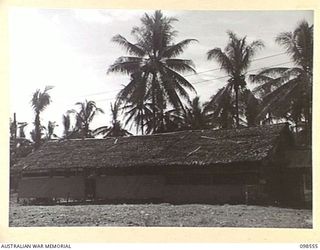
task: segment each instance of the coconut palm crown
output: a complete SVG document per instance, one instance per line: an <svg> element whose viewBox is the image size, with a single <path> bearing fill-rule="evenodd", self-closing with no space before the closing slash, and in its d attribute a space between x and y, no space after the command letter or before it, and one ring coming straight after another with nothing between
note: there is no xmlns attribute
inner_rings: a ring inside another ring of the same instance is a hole
<svg viewBox="0 0 320 250"><path fill-rule="evenodd" d="M131 135L132 134L123 128L121 123L119 120L119 115L120 103L117 101L116 100L114 104L111 103L110 105L112 118L111 126L103 126L96 129L93 132L94 135L103 135L103 138L112 137L118 137Z"/></svg>
<svg viewBox="0 0 320 250"><path fill-rule="evenodd" d="M40 89L37 89L35 93L33 95L31 101L31 105L35 113L35 119L34 124L35 128L34 129L31 133L32 133L32 137L35 143L35 149L39 148L41 141L43 126L41 126L40 117L40 113L46 109L47 107L51 102L51 98L48 92L50 90L54 87L50 86L46 86L43 92L42 93Z"/></svg>
<svg viewBox="0 0 320 250"><path fill-rule="evenodd" d="M105 113L102 109L97 107L95 102L93 101L89 101L85 100L84 102L78 102L74 105L80 106L78 111L74 109L68 111L68 113L72 113L75 114L76 122L76 130L80 131L82 135L83 138L89 138L93 137L92 132L89 127L90 124L94 118L98 113Z"/></svg>
<svg viewBox="0 0 320 250"><path fill-rule="evenodd" d="M141 19L141 26L133 28L131 33L136 41L133 44L121 35L114 36L112 41L122 46L126 50L129 55L120 57L109 67L108 72L119 72L128 74L131 78L129 82L118 95L119 99L127 103L150 102L152 106L153 122L153 127L155 127L157 113L160 109L160 114L169 105L177 109L183 109L183 100L189 100L188 90L196 92L191 83L180 74L186 72L195 72L194 65L192 60L177 58L191 42L197 41L194 39L186 39L175 44L174 39L177 33L171 25L178 20L177 19L164 16L162 12L158 10L152 15L145 14Z"/></svg>
<svg viewBox="0 0 320 250"><path fill-rule="evenodd" d="M263 107L258 116L262 118L269 114L277 118L284 118L293 121L297 126L299 122L305 122L307 130L311 131L312 86L313 66L313 25L309 25L306 21L301 21L293 32L285 32L281 33L277 36L275 41L285 49L287 53L291 58L294 65L293 67L287 67L267 68L255 75L250 76L251 80L259 85L253 90L255 94L260 95L263 99L262 105Z"/></svg>
<svg viewBox="0 0 320 250"><path fill-rule="evenodd" d="M227 85L218 93L219 97L214 99L221 100L227 100L226 95L230 95L232 91L235 93L235 109L236 125L238 128L240 123L239 114L239 90L244 89L246 85L246 74L249 67L253 58L256 54L258 50L264 47L263 41L258 40L248 43L246 37L240 38L234 33L228 30L229 41L223 52L221 48L215 48L207 52L207 59L210 60L214 59L220 66L222 70L226 72L229 77Z"/></svg>

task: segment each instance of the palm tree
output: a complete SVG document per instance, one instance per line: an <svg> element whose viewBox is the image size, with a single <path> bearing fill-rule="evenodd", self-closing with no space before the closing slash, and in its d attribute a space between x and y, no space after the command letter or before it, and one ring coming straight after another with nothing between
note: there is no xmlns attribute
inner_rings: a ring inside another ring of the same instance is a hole
<svg viewBox="0 0 320 250"><path fill-rule="evenodd" d="M28 124L27 122L18 122L19 136L19 138L24 138L26 137L25 134L24 130L25 128Z"/></svg>
<svg viewBox="0 0 320 250"><path fill-rule="evenodd" d="M235 100L233 100L232 89L232 85L228 83L228 85L218 90L216 94L211 97L209 101L205 105L204 111L208 118L212 127L227 128L233 128L235 123L236 126L255 126L259 121L257 117L260 110L260 100L254 96L254 95L250 90L245 87L240 90L238 96L238 105L239 121L239 125L235 122L236 120L236 113ZM240 118L245 116L245 119Z"/></svg>
<svg viewBox="0 0 320 250"><path fill-rule="evenodd" d="M306 124L307 136L311 131L312 87L313 65L313 25L309 25L306 21L301 21L293 32L284 32L279 34L276 38L277 43L286 49L286 51L291 58L295 65L296 66L290 68L286 67L269 68L263 70L257 74L250 77L256 83L260 85L254 89L254 93L259 94L263 99L262 103L263 107L259 115L260 118L264 118L268 113L277 118L285 118L293 121L296 125L303 120Z"/></svg>
<svg viewBox="0 0 320 250"><path fill-rule="evenodd" d="M96 106L96 103L93 101L89 101L85 100L84 102L78 102L74 105L76 105L80 107L79 111L77 111L73 109L68 111L68 113L72 113L75 114L76 122L76 129L74 130L78 130L82 134L82 138L91 138L92 136L92 132L89 127L90 124L96 115L96 114L100 113L104 113L104 111Z"/></svg>
<svg viewBox="0 0 320 250"><path fill-rule="evenodd" d="M234 121L235 119L235 110L234 103L232 100L232 85L230 84L226 84L228 85L218 90L216 94L212 96L208 102L205 105L204 111L206 113L212 127L224 128L224 129L228 128L232 128L235 123Z"/></svg>
<svg viewBox="0 0 320 250"><path fill-rule="evenodd" d="M136 126L136 132L138 135L139 129L142 135L146 132L145 127L149 124L150 124L152 116L152 110L151 112L152 107L151 103L136 100L138 101L130 103L129 103L124 106L123 109L128 110L124 113L127 118L125 124L126 127L130 122L131 124L130 129L132 128L132 124Z"/></svg>
<svg viewBox="0 0 320 250"><path fill-rule="evenodd" d="M38 149L41 143L41 138L42 134L43 126L41 126L40 117L40 113L45 110L48 105L49 105L51 101L51 97L47 92L53 88L52 86L46 86L43 92L41 92L38 88L36 91L33 95L31 102L31 105L35 113L35 119L34 123L35 127L33 131L33 135L32 136L35 143L35 148Z"/></svg>
<svg viewBox="0 0 320 250"><path fill-rule="evenodd" d="M196 97L189 101L187 106L185 106L183 110L171 109L161 113L159 112L157 116L158 118L157 120L155 132L158 133L171 132L183 130L191 130L208 129L210 126L208 118L205 111L204 107L201 106L200 99L197 95Z"/></svg>
<svg viewBox="0 0 320 250"><path fill-rule="evenodd" d="M62 121L64 129L63 136L64 138L68 138L70 133L70 127L71 123L70 119L70 115L68 113L62 116Z"/></svg>
<svg viewBox="0 0 320 250"><path fill-rule="evenodd" d="M10 139L16 139L17 135L17 124L16 117L16 113L14 113L14 114L13 122L11 118L10 119L10 123L9 121L10 127L9 125L10 129Z"/></svg>
<svg viewBox="0 0 320 250"><path fill-rule="evenodd" d="M251 90L247 89L244 89L244 92L243 90L240 97L241 99L241 103L243 103L242 112L246 118L246 123L248 127L255 126L259 123L258 116L261 107L260 106L261 100L255 97Z"/></svg>
<svg viewBox="0 0 320 250"><path fill-rule="evenodd" d="M186 112L182 115L183 117L183 125L184 129L189 129L193 130L206 129L210 127L208 118L206 114L205 108L201 105L199 96L196 96L196 97L192 99L193 100L189 102L189 106L187 107L186 108Z"/></svg>
<svg viewBox="0 0 320 250"><path fill-rule="evenodd" d="M243 89L246 85L246 72L250 65L250 64L258 49L264 48L263 42L259 40L254 41L248 45L246 37L238 38L234 32L228 31L227 33L229 37L229 42L223 51L219 48L215 48L207 52L207 60L215 59L223 70L228 74L229 78L227 86L224 88L223 93L218 94L223 96L232 92L229 90L232 90L235 94L235 107L236 125L238 128L240 124L239 113L239 90Z"/></svg>
<svg viewBox="0 0 320 250"><path fill-rule="evenodd" d="M51 140L52 138L53 137L57 138L58 137L54 132L55 127L59 126L56 123L56 122L49 121L46 129L47 131L47 136L46 134L47 140Z"/></svg>
<svg viewBox="0 0 320 250"><path fill-rule="evenodd" d="M173 30L172 23L178 19L166 17L158 10L151 16L145 14L141 19L142 26L132 28L132 34L135 39L135 43L131 43L127 39L120 35L116 35L112 40L125 48L129 55L120 57L109 68L108 73L113 72L119 72L128 74L132 78L129 82L118 95L119 99L127 103L136 104L136 102L150 102L152 106L152 131L155 128L158 110L165 110L168 104L176 109L183 109L182 99L189 100L189 95L187 90L195 91L194 87L179 73L188 72L195 72L193 62L190 60L177 58L191 42L197 41L194 39L186 39L178 43L174 44L174 39L176 35L177 31Z"/></svg>
<svg viewBox="0 0 320 250"><path fill-rule="evenodd" d="M177 131L182 129L183 123L183 118L181 114L181 110L173 109L172 109L164 111L165 110L158 110L157 115L157 120L155 124L154 131L154 133L164 133ZM146 132L149 133L148 129L152 127L150 126L149 126Z"/></svg>
<svg viewBox="0 0 320 250"><path fill-rule="evenodd" d="M112 106L112 102L110 105L111 106L112 120L112 125L110 126L103 126L96 129L93 132L94 135L103 135L103 138L111 137L115 137L131 135L131 133L124 129L123 129L121 124L119 120L118 121L119 110L120 106L118 101L116 101Z"/></svg>

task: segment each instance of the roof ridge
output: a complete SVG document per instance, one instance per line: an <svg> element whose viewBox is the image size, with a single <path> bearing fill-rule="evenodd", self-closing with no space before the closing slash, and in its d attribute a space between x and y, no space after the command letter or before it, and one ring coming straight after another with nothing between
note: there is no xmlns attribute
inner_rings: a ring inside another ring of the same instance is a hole
<svg viewBox="0 0 320 250"><path fill-rule="evenodd" d="M284 126L290 124L287 122L283 122L281 123L271 124L267 124L255 126L248 127L232 128L227 128L213 129L215 128L208 129L204 129L186 130L167 132L163 133L147 134L142 135L122 136L115 137L97 138L87 138L67 139L64 138L60 139L56 139L47 141L46 143L50 142L50 143L54 142L71 141L88 141L103 140L119 138L131 138L142 137L159 136L170 135L179 134L183 134L195 132L216 131L231 131L247 129L252 129L256 128L269 127Z"/></svg>

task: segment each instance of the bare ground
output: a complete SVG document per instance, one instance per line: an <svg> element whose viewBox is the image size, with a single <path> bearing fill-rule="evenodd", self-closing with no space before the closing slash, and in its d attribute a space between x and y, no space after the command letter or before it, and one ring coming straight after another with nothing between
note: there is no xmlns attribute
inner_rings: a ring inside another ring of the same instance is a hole
<svg viewBox="0 0 320 250"><path fill-rule="evenodd" d="M92 205L83 205L65 206L61 205L49 206L24 206L11 202L10 207L9 226L14 227L43 226L152 226L187 227L253 227L276 228L312 228L312 210L270 207L243 205L202 205L198 204L184 205L156 204L152 204Z"/></svg>

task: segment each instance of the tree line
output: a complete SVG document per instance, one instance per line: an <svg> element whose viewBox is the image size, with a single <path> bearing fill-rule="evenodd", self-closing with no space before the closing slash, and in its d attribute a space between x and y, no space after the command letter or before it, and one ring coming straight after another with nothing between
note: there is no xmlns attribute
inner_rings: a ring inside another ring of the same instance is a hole
<svg viewBox="0 0 320 250"><path fill-rule="evenodd" d="M199 42L195 39L187 39L174 43L177 32L173 26L177 19L164 16L161 11L155 11L152 15L146 14L141 18L141 26L133 27L131 33L135 41L131 42L119 34L113 37L112 41L126 50L127 55L119 57L108 69L108 74L119 72L130 76L130 80L118 94L115 102L111 104L112 119L110 124L91 130L90 125L96 115L104 111L93 101L76 102L77 109L68 110L63 116L62 122L64 129L63 138L92 138L99 135L104 137L132 135L124 128L130 125L130 130L135 127L136 133L145 134L160 133L184 130L190 130L216 128L237 128L245 126L253 126L281 121L289 121L299 131L305 135L307 142L311 143L313 54L313 25L309 25L306 21L301 21L293 31L288 31L278 34L275 40L290 57L294 65L293 67L274 67L262 69L256 74L248 74L248 70L258 51L264 49L264 44L262 40L248 41L247 36L241 37L231 31L227 31L228 42L224 48L213 48L207 52L207 60L212 60L218 63L221 70L227 74L227 80L224 87L220 89L205 103L201 104L199 96L191 100L188 93L196 93L195 87L181 74L189 72L196 74L194 62L189 59L183 59L179 57L191 43ZM31 105L35 113L34 128L31 135L37 149L42 142L53 137L58 137L54 134L55 122L49 122L47 127L41 126L40 115L51 102L49 92L52 87L46 87L43 91L37 90L33 95ZM247 85L249 79L256 87L250 90ZM122 111L125 118L123 125L120 121L119 116ZM74 117L75 126L71 127L71 117ZM17 128L11 124L12 131Z"/></svg>

